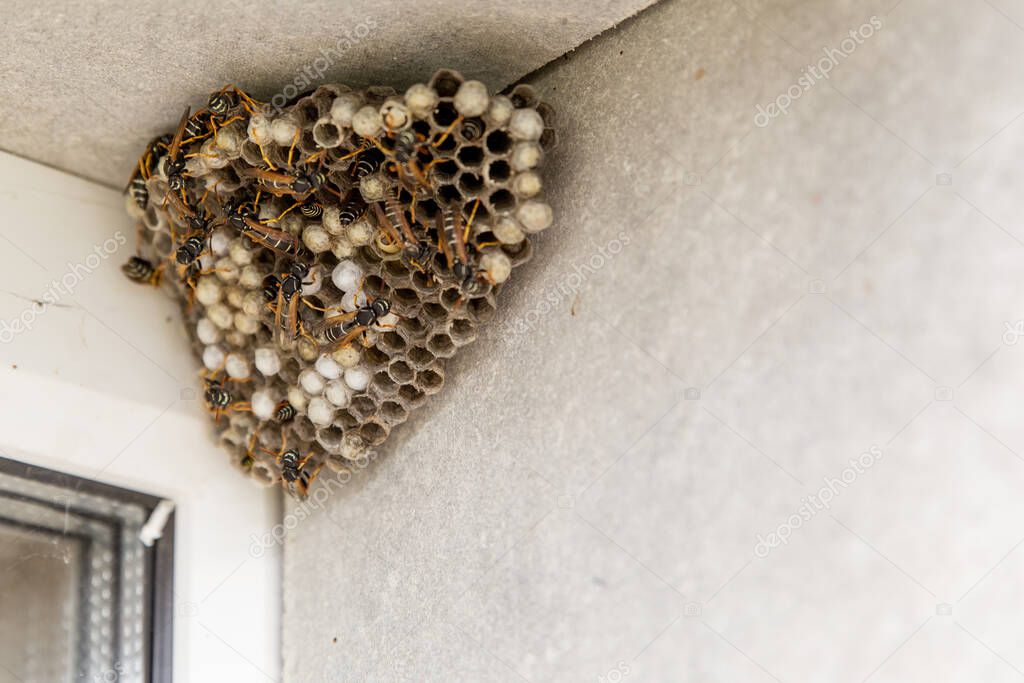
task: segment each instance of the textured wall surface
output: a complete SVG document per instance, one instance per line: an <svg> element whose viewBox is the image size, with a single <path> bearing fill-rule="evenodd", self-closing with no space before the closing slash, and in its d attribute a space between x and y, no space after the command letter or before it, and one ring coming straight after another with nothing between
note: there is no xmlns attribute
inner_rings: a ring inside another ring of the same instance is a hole
<svg viewBox="0 0 1024 683"><path fill-rule="evenodd" d="M285 681L936 681L1018 681L1024 666L1022 630L1024 431L1016 408L1024 364L1015 323L1024 317L1024 222L1019 190L1024 142L1023 13L998 0L937 5L919 0L738 3L694 0L663 3L546 69L533 82L558 111L563 135L545 171L558 220L508 288L497 321L453 363L445 391L395 434L375 464L329 496L323 509L287 508L284 647ZM787 114L754 116L793 86ZM872 34L847 44L850 29ZM828 79L804 70L830 68Z"/></svg>
<svg viewBox="0 0 1024 683"><path fill-rule="evenodd" d="M105 183L122 188L146 141L174 127L185 104L202 105L210 91L233 82L268 101L288 83L338 82L361 86L383 83L402 87L427 78L439 67L455 68L498 89L538 68L650 4L651 0L572 0L540 6L526 0L513 0L500 3L354 0L347 2L206 2L202 0L169 3L151 0L129 3L66 0L58 5L22 3L5 11L0 27L0 43L6 45L0 97L0 148Z"/></svg>

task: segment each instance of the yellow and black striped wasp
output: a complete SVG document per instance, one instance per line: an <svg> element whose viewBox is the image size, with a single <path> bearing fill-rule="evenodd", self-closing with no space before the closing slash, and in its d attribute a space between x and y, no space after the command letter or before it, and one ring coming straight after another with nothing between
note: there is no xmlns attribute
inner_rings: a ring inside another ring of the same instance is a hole
<svg viewBox="0 0 1024 683"><path fill-rule="evenodd" d="M390 312L390 303L381 297L355 310L341 315L325 318L314 329L314 336L325 348L326 353L349 345L360 335L375 325L379 324L380 320Z"/></svg>
<svg viewBox="0 0 1024 683"><path fill-rule="evenodd" d="M403 259L410 265L418 270L423 271L435 252L428 242L417 237L393 188L387 188L382 202L374 202L373 209L378 225L387 237L391 244L402 245Z"/></svg>
<svg viewBox="0 0 1024 683"><path fill-rule="evenodd" d="M140 208L145 210L149 196L147 182L155 171L161 158L166 153L173 135L165 134L155 138L148 144L144 153L138 160L125 189Z"/></svg>
<svg viewBox="0 0 1024 683"><path fill-rule="evenodd" d="M282 487L291 493L297 494L300 498L305 498L311 485L318 475L322 467L322 463L314 468L308 467L313 455L302 457L297 449L287 447L287 435L282 431L282 442L281 449L276 453L262 449L269 455L274 456L281 469Z"/></svg>
<svg viewBox="0 0 1024 683"><path fill-rule="evenodd" d="M167 148L167 154L165 162L164 171L169 189L173 192L181 192L184 196L185 180L185 157L183 153L182 145L185 127L189 119L190 107L186 107L170 143Z"/></svg>
<svg viewBox="0 0 1024 683"><path fill-rule="evenodd" d="M251 201L247 198L235 199L228 201L223 208L225 214L224 222L258 244L283 255L295 257L303 257L308 256L308 252L296 235L275 228L256 219L257 214L255 208L258 204L258 193L256 199Z"/></svg>
<svg viewBox="0 0 1024 683"><path fill-rule="evenodd" d="M162 277L165 265L162 263L156 266L149 260L140 256L132 256L122 267L122 272L128 279L140 284L144 284L152 286L159 286L162 281Z"/></svg>
<svg viewBox="0 0 1024 683"><path fill-rule="evenodd" d="M470 258L467 247L467 243L471 232L472 223L479 205L479 199L474 204L469 220L463 225L461 208L448 205L442 207L437 217L437 227L439 244L447 262L448 268L464 296L473 296L481 292L484 287L477 270Z"/></svg>
<svg viewBox="0 0 1024 683"><path fill-rule="evenodd" d="M217 134L218 130L238 121L243 121L265 105L255 100L237 86L229 85L211 94L206 107L195 112L186 123L184 144L190 144Z"/></svg>
<svg viewBox="0 0 1024 683"><path fill-rule="evenodd" d="M310 271L309 267L304 263L296 261L292 264L290 272L281 277L276 279L275 328L279 336L279 341L282 345L295 340L299 334L306 334L299 316L299 304L302 300L301 293L302 286L310 283L305 281ZM307 302L306 305L313 306Z"/></svg>

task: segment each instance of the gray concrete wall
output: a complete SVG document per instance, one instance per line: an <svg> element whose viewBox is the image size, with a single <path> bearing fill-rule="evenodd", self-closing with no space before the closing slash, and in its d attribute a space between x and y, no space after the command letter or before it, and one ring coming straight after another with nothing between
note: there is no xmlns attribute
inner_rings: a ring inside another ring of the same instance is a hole
<svg viewBox="0 0 1024 683"><path fill-rule="evenodd" d="M451 364L446 389L393 436L375 463L308 516L292 505L285 565L285 681L932 681L1017 680L1024 663L1021 639L1024 433L1017 407L1024 357L1003 323L1024 319L1024 222L1020 196L1024 99L1022 15L998 3L854 2L733 2L665 1L531 78L559 113L561 140L545 171L558 220L508 288L497 321ZM869 33L835 61L828 78L806 75L827 47L843 50L851 30ZM796 87L787 114L755 120L757 105L771 102Z"/></svg>
<svg viewBox="0 0 1024 683"><path fill-rule="evenodd" d="M230 2L139 0L129 3L64 0L59 3L21 3L5 10L0 27L0 44L6 45L0 87L0 148L112 186L123 187L146 142L174 127L185 105L203 106L210 92L232 82L266 101L283 94L281 99L309 88L325 82L359 86L386 84L401 88L428 78L439 68L455 68L500 89L650 4L652 0L567 0L542 6L527 0L481 3L473 0L451 1L383 2L379 0Z"/></svg>

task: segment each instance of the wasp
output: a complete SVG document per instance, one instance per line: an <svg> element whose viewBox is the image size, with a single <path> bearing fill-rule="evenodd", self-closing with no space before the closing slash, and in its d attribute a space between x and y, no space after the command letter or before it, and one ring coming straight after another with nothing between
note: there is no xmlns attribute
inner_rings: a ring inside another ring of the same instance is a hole
<svg viewBox="0 0 1024 683"><path fill-rule="evenodd" d="M378 147L370 147L358 153L358 156L351 168L351 176L357 181L376 172L384 161L386 157Z"/></svg>
<svg viewBox="0 0 1024 683"><path fill-rule="evenodd" d="M274 419L279 423L284 423L293 419L296 414L294 407L287 401L283 401L276 406L274 414Z"/></svg>
<svg viewBox="0 0 1024 683"><path fill-rule="evenodd" d="M480 204L477 199L470 216L463 228L461 209L444 206L437 218L438 223L437 228L440 244L450 270L463 294L472 296L480 292L482 288L476 269L470 262L467 246L473 220Z"/></svg>
<svg viewBox="0 0 1024 683"><path fill-rule="evenodd" d="M327 183L326 175L320 170L300 170L295 173L291 174L280 171L272 171L255 168L248 168L239 172L239 176L255 178L268 192L277 195L290 195L301 200L318 191Z"/></svg>
<svg viewBox="0 0 1024 683"><path fill-rule="evenodd" d="M148 202L148 196L147 182L156 168L162 155L161 148L166 151L173 138L170 134L165 134L154 139L147 145L146 150L139 159L126 187L125 192L130 193L133 199L140 208L145 209Z"/></svg>
<svg viewBox="0 0 1024 683"><path fill-rule="evenodd" d="M140 284L146 284L154 286L159 286L162 280L164 265L154 266L152 262L139 256L132 256L122 267L122 271L127 278Z"/></svg>
<svg viewBox="0 0 1024 683"><path fill-rule="evenodd" d="M256 203L245 198L228 200L223 207L225 213L224 222L237 229L242 234L259 244L279 253L295 257L308 255L308 251L303 246L295 235L273 228L266 224L256 220L256 212L253 207Z"/></svg>
<svg viewBox="0 0 1024 683"><path fill-rule="evenodd" d="M222 382L212 377L205 377L204 398L207 408L214 413L215 419L219 421L220 415L230 412L247 412L251 410L251 405L247 402L235 401L233 395L224 386Z"/></svg>
<svg viewBox="0 0 1024 683"><path fill-rule="evenodd" d="M323 206L317 202L307 201L303 203L299 207L300 212L305 218L313 220L321 217L323 213Z"/></svg>
<svg viewBox="0 0 1024 683"><path fill-rule="evenodd" d="M206 247L211 225L208 214L199 217L194 210L178 197L177 193L168 193L168 201L173 205L192 232L187 236L182 244L176 251L175 259L179 265L184 266L190 265L197 260Z"/></svg>
<svg viewBox="0 0 1024 683"><path fill-rule="evenodd" d="M216 116L225 116L237 109L240 105L250 114L256 113L257 109L262 108L263 104L255 100L242 90L233 85L227 85L219 91L212 93L208 100L207 108Z"/></svg>
<svg viewBox="0 0 1024 683"><path fill-rule="evenodd" d="M343 225L350 225L360 218L367 211L367 204L360 193L356 190L352 190L345 197L339 209L339 222Z"/></svg>
<svg viewBox="0 0 1024 683"><path fill-rule="evenodd" d="M215 125L212 113L206 109L201 109L191 116L188 120L185 126L184 133L185 138L183 143L187 144L209 136L215 129Z"/></svg>
<svg viewBox="0 0 1024 683"><path fill-rule="evenodd" d="M244 120L243 113L253 114L262 104L254 100L235 86L229 85L224 88L211 94L208 100L207 107L199 110L190 117L185 127L186 144L194 142L217 134L218 129L222 128L234 122ZM244 112L239 109L240 105Z"/></svg>
<svg viewBox="0 0 1024 683"><path fill-rule="evenodd" d="M286 435L282 432L282 443L281 450L276 453L264 451L277 459L281 469L282 486L291 492L297 492L299 496L303 498L307 495L309 487L318 475L322 465L311 471L306 468L313 456L309 455L302 457L297 449L287 447Z"/></svg>
<svg viewBox="0 0 1024 683"><path fill-rule="evenodd" d="M368 304L348 313L324 319L316 328L315 335L321 339L324 345L328 346L331 350L347 346L358 336L371 327L378 324L381 318L387 315L390 311L390 303L383 299L377 299Z"/></svg>
<svg viewBox="0 0 1024 683"><path fill-rule="evenodd" d="M301 287L306 284L305 279L309 274L309 268L306 264L299 262L294 262L289 273L280 278L277 290L275 313L275 328L280 331L282 339L293 340L301 330L301 322L298 316L298 305L301 298Z"/></svg>
<svg viewBox="0 0 1024 683"><path fill-rule="evenodd" d="M271 303L277 300L279 289L280 291L281 281L275 274L270 274L265 277L262 283L262 294L267 303Z"/></svg>
<svg viewBox="0 0 1024 683"><path fill-rule="evenodd" d="M378 224L393 244L403 244L403 258L409 263L419 270L424 270L424 265L433 255L433 251L430 245L419 240L415 234L393 189L387 188L383 202L374 202L373 207Z"/></svg>
<svg viewBox="0 0 1024 683"><path fill-rule="evenodd" d="M383 146L381 142L374 141L377 148L387 158L391 159L394 163L395 171L404 185L408 175L412 176L417 182L426 187L431 187L426 175L429 166L421 170L418 155L426 142L427 138L410 127L392 136L386 138L388 147Z"/></svg>
<svg viewBox="0 0 1024 683"><path fill-rule="evenodd" d="M190 107L186 107L173 137L168 147L164 170L167 178L168 188L174 192L182 191L184 187L185 158L182 152L182 144L185 127L189 119Z"/></svg>
<svg viewBox="0 0 1024 683"><path fill-rule="evenodd" d="M255 242L269 249L287 256L300 257L308 256L308 252L296 236L290 233L275 229L266 224L257 221L247 215L236 214L228 218L228 222L239 229L241 233Z"/></svg>
<svg viewBox="0 0 1024 683"><path fill-rule="evenodd" d="M256 442L258 437L259 429L257 428L251 436L245 453L240 462L241 466L246 470L250 469L255 462L255 452Z"/></svg>
<svg viewBox="0 0 1024 683"><path fill-rule="evenodd" d="M243 232L247 228L246 219L252 219L256 217L256 213L254 208L250 206L250 200L244 198L232 199L225 203L223 207L225 214L225 222L229 225Z"/></svg>
<svg viewBox="0 0 1024 683"><path fill-rule="evenodd" d="M482 120L478 118L469 118L464 121L460 129L460 132L463 138L468 141L473 141L481 137L484 131L484 124Z"/></svg>

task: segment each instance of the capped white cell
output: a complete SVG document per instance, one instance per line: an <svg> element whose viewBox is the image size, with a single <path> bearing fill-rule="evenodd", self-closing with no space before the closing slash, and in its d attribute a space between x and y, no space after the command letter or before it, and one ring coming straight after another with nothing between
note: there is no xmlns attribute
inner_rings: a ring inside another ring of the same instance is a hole
<svg viewBox="0 0 1024 683"><path fill-rule="evenodd" d="M481 81L469 80L461 84L454 98L454 106L459 113L466 117L474 117L482 115L487 110L489 103L489 97L487 88Z"/></svg>
<svg viewBox="0 0 1024 683"><path fill-rule="evenodd" d="M342 368L331 356L324 354L319 357L316 362L314 367L319 374L326 379L330 380L337 379L342 375Z"/></svg>
<svg viewBox="0 0 1024 683"><path fill-rule="evenodd" d="M331 108L330 115L336 124L343 128L351 127L353 117L362 105L362 100L359 94L349 92L339 95L332 104Z"/></svg>
<svg viewBox="0 0 1024 683"><path fill-rule="evenodd" d="M214 276L204 276L199 278L195 288L195 299L205 306L210 306L220 301L223 293L220 282Z"/></svg>
<svg viewBox="0 0 1024 683"><path fill-rule="evenodd" d="M357 246L363 246L369 244L373 236L374 229L365 216L349 225L347 230L346 235L351 244Z"/></svg>
<svg viewBox="0 0 1024 683"><path fill-rule="evenodd" d="M234 324L236 329L240 332L247 335L252 335L257 333L261 326L261 322L257 317L251 316L239 311L234 315Z"/></svg>
<svg viewBox="0 0 1024 683"><path fill-rule="evenodd" d="M364 367L358 366L347 369L344 374L345 383L352 389L356 391L362 391L368 386L371 378L370 372Z"/></svg>
<svg viewBox="0 0 1024 683"><path fill-rule="evenodd" d="M218 346L215 345L205 346L202 357L204 366L209 370L218 370L223 366L225 359L224 351Z"/></svg>
<svg viewBox="0 0 1024 683"><path fill-rule="evenodd" d="M231 242L229 246L229 256L232 262L240 266L248 265L253 261L253 253L250 247L248 240L239 238Z"/></svg>
<svg viewBox="0 0 1024 683"><path fill-rule="evenodd" d="M232 282L236 281L239 275L239 268L232 258L228 257L224 257L217 260L214 265L215 271L215 276L224 282Z"/></svg>
<svg viewBox="0 0 1024 683"><path fill-rule="evenodd" d="M271 141L270 122L263 114L256 113L251 116L247 127L247 135L250 140L257 144L264 144Z"/></svg>
<svg viewBox="0 0 1024 683"><path fill-rule="evenodd" d="M243 356L237 353L232 353L227 356L225 364L225 369L228 375L235 379L244 379L249 377L251 372L249 363Z"/></svg>
<svg viewBox="0 0 1024 683"><path fill-rule="evenodd" d="M363 272L361 267L353 261L347 259L339 262L332 271L332 280L335 286L342 292L349 292L358 289L363 277Z"/></svg>
<svg viewBox="0 0 1024 683"><path fill-rule="evenodd" d="M198 339L205 345L215 344L221 340L222 332L209 318L203 317L197 322L196 329Z"/></svg>
<svg viewBox="0 0 1024 683"><path fill-rule="evenodd" d="M336 238L332 246L332 252L337 258L342 259L350 257L355 253L354 247L345 235Z"/></svg>
<svg viewBox="0 0 1024 683"><path fill-rule="evenodd" d="M307 415L311 422L318 426L324 426L328 425L333 421L335 408L328 400L318 396L311 399L307 407Z"/></svg>
<svg viewBox="0 0 1024 683"><path fill-rule="evenodd" d="M410 112L404 103L396 99L389 99L380 107L380 114L384 124L389 130L395 131L404 129L411 121Z"/></svg>
<svg viewBox="0 0 1024 683"><path fill-rule="evenodd" d="M514 145L510 159L510 164L515 171L525 171L538 166L543 157L543 152L539 144L532 142L525 142Z"/></svg>
<svg viewBox="0 0 1024 683"><path fill-rule="evenodd" d="M285 147L289 147L298 137L300 129L296 122L291 117L281 117L272 122L270 128L271 137L276 144Z"/></svg>
<svg viewBox="0 0 1024 683"><path fill-rule="evenodd" d="M275 349L266 347L255 349L255 364L257 369L265 376L271 376L275 375L280 371L281 365L280 357Z"/></svg>
<svg viewBox="0 0 1024 683"><path fill-rule="evenodd" d="M524 203L520 206L516 213L517 218L525 230L531 233L543 230L550 226L553 220L552 211L549 205L543 202L530 200Z"/></svg>
<svg viewBox="0 0 1024 683"><path fill-rule="evenodd" d="M359 363L361 355L359 349L352 345L348 345L335 350L331 353L331 357L336 361L344 368L350 368L355 367Z"/></svg>
<svg viewBox="0 0 1024 683"><path fill-rule="evenodd" d="M373 137L379 134L383 127L383 123L379 109L368 105L359 109L352 118L352 129L359 135L363 137Z"/></svg>
<svg viewBox="0 0 1024 683"><path fill-rule="evenodd" d="M233 312L229 307L221 303L217 303L207 307L206 312L207 316L212 322L223 330L227 330L233 328Z"/></svg>
<svg viewBox="0 0 1024 683"><path fill-rule="evenodd" d="M331 248L331 237L329 233L319 225L314 224L306 227L302 234L302 239L304 243L312 252L317 254L327 251Z"/></svg>
<svg viewBox="0 0 1024 683"><path fill-rule="evenodd" d="M323 377L313 368L305 368L299 375L299 385L310 395L318 395L323 392L325 385Z"/></svg>
<svg viewBox="0 0 1024 683"><path fill-rule="evenodd" d="M405 94L405 102L411 112L415 115L421 118L426 118L433 112L439 100L436 90L421 82L410 87Z"/></svg>
<svg viewBox="0 0 1024 683"><path fill-rule="evenodd" d="M211 235L209 239L210 248L215 255L222 256L226 254L232 241L232 235L225 229L216 229Z"/></svg>
<svg viewBox="0 0 1024 683"><path fill-rule="evenodd" d="M334 405L340 408L346 407L349 403L351 394L349 388L346 383L340 380L335 380L327 383L324 396Z"/></svg>
<svg viewBox="0 0 1024 683"><path fill-rule="evenodd" d="M511 272L512 266L509 257L504 253L498 250L491 250L484 254L480 260L480 267L487 275L490 280L495 283L501 283L507 280Z"/></svg>
<svg viewBox="0 0 1024 683"><path fill-rule="evenodd" d="M514 105L509 98L503 95L495 95L491 100L485 117L487 121L497 127L506 125L515 109Z"/></svg>
<svg viewBox="0 0 1024 683"><path fill-rule="evenodd" d="M541 189L541 183L540 176L536 173L532 171L517 173L513 181L513 191L521 197L532 197L538 194Z"/></svg>
<svg viewBox="0 0 1024 683"><path fill-rule="evenodd" d="M277 404L270 390L264 389L254 391L250 399L252 412L254 416L261 420L269 420L273 415Z"/></svg>
<svg viewBox="0 0 1024 683"><path fill-rule="evenodd" d="M341 307L344 311L349 312L354 311L358 308L364 306L368 303L368 298L365 292L358 290L348 291L342 298Z"/></svg>
<svg viewBox="0 0 1024 683"><path fill-rule="evenodd" d="M513 218L506 216L501 216L495 223L492 230L496 238L503 244L518 244L524 239L525 234L519 225Z"/></svg>
<svg viewBox="0 0 1024 683"><path fill-rule="evenodd" d="M263 275L259 268L251 264L243 267L240 273L238 284L248 289L254 289L260 286L263 278Z"/></svg>
<svg viewBox="0 0 1024 683"><path fill-rule="evenodd" d="M538 140L543 132L544 128L544 123L542 118L536 110L528 108L516 109L511 115L508 126L511 137L521 140Z"/></svg>
<svg viewBox="0 0 1024 683"><path fill-rule="evenodd" d="M287 393L287 400L297 412L304 412L307 405L307 399L305 394L302 389L296 386L290 386Z"/></svg>
<svg viewBox="0 0 1024 683"><path fill-rule="evenodd" d="M368 202L373 202L382 200L390 184L378 173L365 176L359 183L359 191L363 198Z"/></svg>

